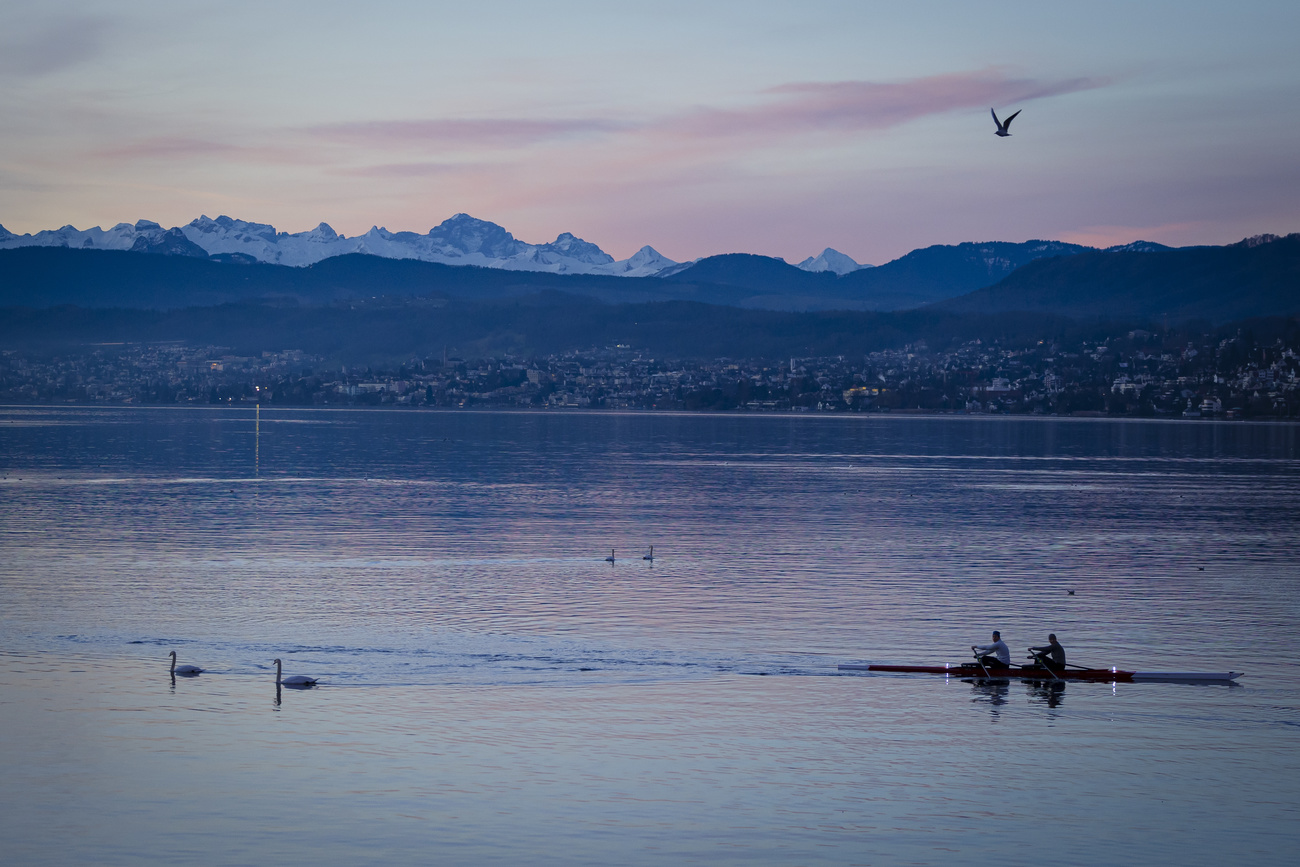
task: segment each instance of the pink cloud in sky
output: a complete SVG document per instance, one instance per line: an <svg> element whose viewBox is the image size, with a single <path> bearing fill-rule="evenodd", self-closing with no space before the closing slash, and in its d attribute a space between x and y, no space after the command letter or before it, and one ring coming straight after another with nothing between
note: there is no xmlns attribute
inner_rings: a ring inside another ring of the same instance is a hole
<svg viewBox="0 0 1300 867"><path fill-rule="evenodd" d="M774 178L750 176L744 156L783 146L789 139L810 134L854 135L882 130L920 117L975 107L1000 106L1106 86L1106 78L1044 79L1013 77L997 67L886 83L860 81L786 84L757 93L753 104L735 109L701 108L638 120L597 118L517 119L442 119L352 122L310 128L307 134L334 144L350 145L366 166L339 168L337 174L393 180L441 177L440 195L461 201L466 209L482 206L508 211L571 207L581 201L594 211L617 209L647 193L676 196L684 203L694 200L701 189L767 186ZM386 161L384 157L418 148L466 149L515 148L519 153L486 166L476 160L473 166L448 159ZM532 147L562 141L563 149Z"/></svg>
<svg viewBox="0 0 1300 867"><path fill-rule="evenodd" d="M345 168L338 171L341 175L376 178L420 178L463 173L467 171L477 171L483 167L479 164L444 162L415 162L409 163L380 164L353 168Z"/></svg>
<svg viewBox="0 0 1300 867"><path fill-rule="evenodd" d="M823 131L859 132L889 128L917 118L964 108L1000 106L1103 87L1111 83L1106 78L1079 78L1052 80L1008 77L1003 70L992 68L885 83L861 81L790 83L762 91L760 104L734 109L700 108L677 114L635 121L606 118L496 119L458 118L360 121L313 126L304 130L308 135L330 141L379 149L429 145L458 145L474 147L522 147L559 139L608 135L662 140L666 138L716 139L746 136L760 144L769 138Z"/></svg>
<svg viewBox="0 0 1300 867"><path fill-rule="evenodd" d="M437 144L479 146L525 146L545 141L587 134L613 131L618 127L609 120L586 118L527 119L477 119L450 118L438 119L349 122L314 126L305 130L309 135L337 142L375 147Z"/></svg>
<svg viewBox="0 0 1300 867"><path fill-rule="evenodd" d="M237 153L241 149L236 146L228 143L183 136L162 136L137 141L114 148L98 151L95 155L111 159L174 158L201 157L227 153Z"/></svg>
<svg viewBox="0 0 1300 867"><path fill-rule="evenodd" d="M339 153L310 155L312 149L347 148L346 161L355 164L340 173L374 177L425 177L453 170L457 160L390 161L384 156L416 149L514 149L524 151L516 160L527 164L531 147L558 142L588 148L588 157L640 173L654 172L656 166L714 165L719 156L764 149L790 138L811 133L849 134L882 130L926 116L975 107L1000 106L1106 86L1110 81L1102 78L1041 79L1009 77L1002 69L992 68L891 82L848 81L788 83L762 91L754 104L738 108L703 107L655 118L566 117L554 118L441 118L351 121L267 132L264 143L232 143L213 137L179 135L154 137L99 150L94 156L110 159L223 159L230 162L339 164Z"/></svg>
<svg viewBox="0 0 1300 867"><path fill-rule="evenodd" d="M230 161L250 163L281 163L300 164L304 162L304 156L300 149L278 146L236 144L198 137L184 136L158 136L92 152L94 156L102 159L123 161L168 159L175 160L224 158Z"/></svg>
<svg viewBox="0 0 1300 867"><path fill-rule="evenodd" d="M1199 243L1222 244L1228 240L1221 237L1219 225L1204 221L1191 221L1149 226L1120 226L1116 225L1090 226L1076 230L1056 233L1059 239L1067 242L1103 248L1143 240L1175 246Z"/></svg>
<svg viewBox="0 0 1300 867"><path fill-rule="evenodd" d="M885 83L861 81L792 83L768 89L765 94L777 97L774 101L738 110L704 109L662 122L660 128L676 134L699 136L776 135L825 130L849 132L886 129L921 117L965 108L1002 106L1107 86L1111 82L1104 78L1077 78L1052 81L1007 77L1003 71L995 68Z"/></svg>

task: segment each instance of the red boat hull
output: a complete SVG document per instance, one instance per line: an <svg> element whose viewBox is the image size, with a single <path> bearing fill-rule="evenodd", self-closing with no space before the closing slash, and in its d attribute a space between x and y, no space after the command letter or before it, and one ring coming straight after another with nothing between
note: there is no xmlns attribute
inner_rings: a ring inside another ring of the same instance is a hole
<svg viewBox="0 0 1300 867"><path fill-rule="evenodd" d="M983 678L1008 679L1106 681L1131 682L1135 672L1109 669L1076 669L1053 672L1040 668L986 668L976 665L963 664L958 666L869 665L864 667L867 671L938 674L961 678ZM855 668L847 665L840 668Z"/></svg>

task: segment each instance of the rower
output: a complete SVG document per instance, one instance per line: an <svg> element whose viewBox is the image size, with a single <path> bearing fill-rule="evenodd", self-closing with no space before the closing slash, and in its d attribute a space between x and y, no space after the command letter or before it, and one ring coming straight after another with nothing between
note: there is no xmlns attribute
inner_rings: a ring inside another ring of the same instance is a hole
<svg viewBox="0 0 1300 867"><path fill-rule="evenodd" d="M987 668L1010 668L1010 651L1006 644L1001 640L1000 632L995 630L992 634L992 643L985 645L971 646L971 650L977 655L977 663Z"/></svg>
<svg viewBox="0 0 1300 867"><path fill-rule="evenodd" d="M1066 655L1063 646L1059 643L1055 634L1048 634L1049 645L1029 648L1036 666L1041 666L1053 671L1063 671L1066 667Z"/></svg>

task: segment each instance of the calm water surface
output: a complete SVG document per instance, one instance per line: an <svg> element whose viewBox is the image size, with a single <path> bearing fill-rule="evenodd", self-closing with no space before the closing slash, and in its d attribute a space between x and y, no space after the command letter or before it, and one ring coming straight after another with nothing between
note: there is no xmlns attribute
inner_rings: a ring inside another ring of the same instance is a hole
<svg viewBox="0 0 1300 867"><path fill-rule="evenodd" d="M1294 647L1300 616L1300 426L943 418L263 411L257 436L252 411L0 408L0 835L8 863L629 864L1281 864L1300 850L1300 667ZM1148 669L1246 670L1238 685L1068 683L1061 687L838 673L838 661L957 662L997 627L1016 653L1056 631L1076 662ZM311 691L275 690L273 658L322 681ZM171 682L166 653L207 671Z"/></svg>

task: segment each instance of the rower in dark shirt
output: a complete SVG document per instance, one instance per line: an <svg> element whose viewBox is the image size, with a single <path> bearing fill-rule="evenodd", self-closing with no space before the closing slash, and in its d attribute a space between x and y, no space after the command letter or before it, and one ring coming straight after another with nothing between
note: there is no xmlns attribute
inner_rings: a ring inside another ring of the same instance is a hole
<svg viewBox="0 0 1300 867"><path fill-rule="evenodd" d="M1064 670L1066 666L1066 655L1063 646L1059 643L1055 634L1048 634L1049 645L1029 648L1034 657L1036 663L1054 671Z"/></svg>

